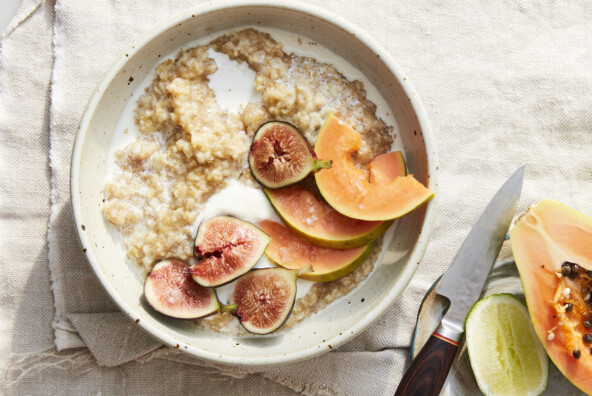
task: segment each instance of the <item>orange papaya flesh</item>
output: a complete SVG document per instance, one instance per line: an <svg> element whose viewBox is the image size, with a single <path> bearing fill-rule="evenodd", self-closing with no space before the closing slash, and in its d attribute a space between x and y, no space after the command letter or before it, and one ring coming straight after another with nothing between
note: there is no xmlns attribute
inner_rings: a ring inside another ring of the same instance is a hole
<svg viewBox="0 0 592 396"><path fill-rule="evenodd" d="M512 249L520 275L529 312L533 326L548 355L560 371L576 386L588 394L592 394L592 295L592 219L556 201L544 200L532 207L518 219L510 234Z"/></svg>
<svg viewBox="0 0 592 396"><path fill-rule="evenodd" d="M381 182L384 178L376 177L371 181L368 174L362 169L356 167L352 155L362 144L361 136L349 126L332 114L324 122L317 136L314 149L318 156L332 161L332 168L324 169L315 174L315 179L320 192L327 202L338 211L346 216L367 221L380 221L396 219L414 210L432 198L434 194L411 175L403 176L386 183Z"/></svg>
<svg viewBox="0 0 592 396"><path fill-rule="evenodd" d="M275 209L285 223L293 232L317 246L334 249L349 249L365 245L381 236L390 226L394 221L367 221L350 218L338 212L312 191L300 185L294 185L278 189L263 189ZM404 160L401 151L379 154L368 165L370 183L386 184L401 176L405 176L406 172Z"/></svg>
<svg viewBox="0 0 592 396"><path fill-rule="evenodd" d="M403 157L401 151L390 152L381 154L372 159L372 160L368 165L368 170L369 174L368 179L370 184L386 184L394 180L399 177L406 175L406 169Z"/></svg>
<svg viewBox="0 0 592 396"><path fill-rule="evenodd" d="M382 235L392 223L392 221L385 222L381 221L364 221L347 217L338 212L308 189L300 185L294 185L278 189L263 189L272 205L285 223L293 232L317 246L333 249L349 249L365 245Z"/></svg>
<svg viewBox="0 0 592 396"><path fill-rule="evenodd" d="M271 242L267 247L265 253L270 260L282 267L289 269L297 269L312 266L313 272L303 274L299 277L318 282L328 282L342 277L350 273L363 263L372 250L374 243L352 249L342 250L329 249L316 246L298 237L282 224L267 219L258 223L259 227L271 237Z"/></svg>

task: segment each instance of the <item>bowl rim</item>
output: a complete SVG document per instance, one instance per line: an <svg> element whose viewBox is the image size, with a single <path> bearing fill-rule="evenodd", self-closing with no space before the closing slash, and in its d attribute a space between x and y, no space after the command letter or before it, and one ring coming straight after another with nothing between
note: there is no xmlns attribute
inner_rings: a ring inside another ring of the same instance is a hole
<svg viewBox="0 0 592 396"><path fill-rule="evenodd" d="M158 36L169 29L192 18L193 15L224 10L230 8L264 7L285 9L313 16L331 24L349 33L374 53L378 55L400 84L411 105L422 131L427 159L429 186L435 197L428 202L420 234L396 285L388 290L375 306L365 314L361 320L345 331L331 339L332 347L336 348L358 335L384 314L408 286L422 259L434 227L438 196L438 160L432 128L419 96L408 78L389 52L367 33L343 17L317 6L306 3L286 0L220 0L205 3L185 10L167 19L146 32L133 42L111 65L100 80L88 101L80 121L73 147L70 168L70 186L71 206L78 237L83 246L89 245L87 234L81 231L82 217L82 208L76 192L79 190L79 167L82 151L90 123L98 105L111 82L120 70L122 70L133 55ZM133 308L122 299L101 268L91 249L86 249L85 254L94 273L109 296L123 313L147 332L162 343L208 361L221 364L259 367L280 364L292 363L308 359L328 352L329 348L318 348L314 346L287 353L254 357L248 356L227 356L216 352L206 351L179 341L169 334L154 327L147 321L138 320Z"/></svg>

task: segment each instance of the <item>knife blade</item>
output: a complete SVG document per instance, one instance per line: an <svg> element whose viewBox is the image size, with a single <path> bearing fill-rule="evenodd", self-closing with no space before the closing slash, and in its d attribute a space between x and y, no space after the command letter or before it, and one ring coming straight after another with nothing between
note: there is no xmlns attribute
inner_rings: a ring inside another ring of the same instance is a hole
<svg viewBox="0 0 592 396"><path fill-rule="evenodd" d="M492 266L498 254L514 215L521 192L525 166L521 165L506 181L491 200L468 234L436 288L436 292L450 300L450 305L440 324L419 353L403 377L395 395L438 395L444 383L464 332L464 321L470 309L479 297Z"/></svg>

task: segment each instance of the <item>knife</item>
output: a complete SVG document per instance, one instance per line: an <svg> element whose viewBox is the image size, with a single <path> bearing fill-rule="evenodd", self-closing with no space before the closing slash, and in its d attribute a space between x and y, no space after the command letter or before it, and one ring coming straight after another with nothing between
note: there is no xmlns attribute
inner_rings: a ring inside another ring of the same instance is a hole
<svg viewBox="0 0 592 396"><path fill-rule="evenodd" d="M395 395L408 395L415 396L438 395L446 379L464 332L464 323L469 310L480 295L491 268L498 254L514 215L521 192L525 166L521 165L506 181L489 203L470 231L436 288L436 293L450 300L450 306L437 328L413 361L400 382Z"/></svg>

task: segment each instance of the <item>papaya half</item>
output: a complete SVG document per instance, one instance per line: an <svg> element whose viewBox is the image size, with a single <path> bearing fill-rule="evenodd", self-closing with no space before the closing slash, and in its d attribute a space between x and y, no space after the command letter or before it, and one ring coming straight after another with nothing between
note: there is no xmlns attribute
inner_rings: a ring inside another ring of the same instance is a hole
<svg viewBox="0 0 592 396"><path fill-rule="evenodd" d="M563 204L553 200L543 200L532 207L519 218L510 234L511 246L521 279L531 320L535 330L549 357L570 382L588 394L592 393L592 219Z"/></svg>

